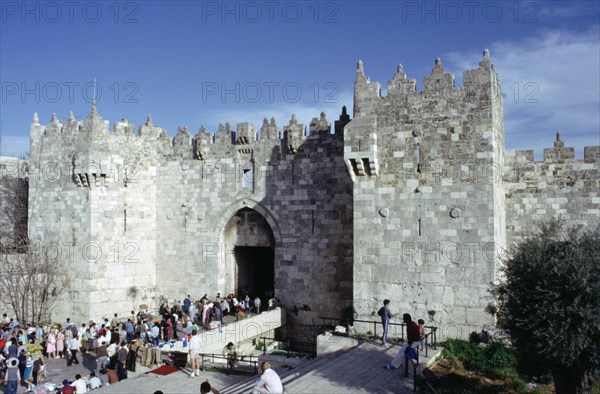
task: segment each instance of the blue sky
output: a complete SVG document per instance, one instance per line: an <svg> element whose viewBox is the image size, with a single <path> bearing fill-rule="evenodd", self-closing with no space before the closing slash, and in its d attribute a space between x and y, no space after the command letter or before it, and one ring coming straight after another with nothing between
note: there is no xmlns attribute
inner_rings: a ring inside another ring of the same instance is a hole
<svg viewBox="0 0 600 394"><path fill-rule="evenodd" d="M29 149L28 127L34 112L38 112L42 123L48 123L52 112L64 120L71 110L79 120L88 115L95 77L99 93L98 108L101 115L112 123L124 117L138 126L152 113L154 123L175 134L178 126L187 126L193 135L203 123L209 131L215 131L219 122L252 122L259 129L263 118L274 116L281 128L294 112L303 124L325 111L330 122L338 118L342 105L352 107L352 91L357 59L363 59L367 76L383 85L393 77L397 64L401 62L407 75L420 83L431 70L438 56L446 70L455 74L458 85L462 85L462 71L477 67L483 48L489 48L504 91L506 149L535 149L538 160L544 147L551 147L558 130L568 146L575 146L577 159L583 156L583 146L600 145L600 7L597 1L456 1L444 2L388 1L252 1L232 2L210 1L51 1L29 2L0 0L0 126L2 133L1 155L17 155Z"/></svg>

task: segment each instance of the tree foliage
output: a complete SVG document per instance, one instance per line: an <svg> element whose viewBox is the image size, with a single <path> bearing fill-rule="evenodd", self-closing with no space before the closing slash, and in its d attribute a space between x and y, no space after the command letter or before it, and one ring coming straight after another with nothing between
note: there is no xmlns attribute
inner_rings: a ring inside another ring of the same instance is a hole
<svg viewBox="0 0 600 394"><path fill-rule="evenodd" d="M494 286L493 292L498 303L498 321L500 326L508 331L518 354L521 365L534 366L538 375L548 370L553 374L557 393L573 393L586 391L593 377L600 372L600 227L588 232L582 232L574 228L567 228L562 220L554 219L540 224L538 233L527 237L511 251L502 270L504 277L502 282Z"/></svg>

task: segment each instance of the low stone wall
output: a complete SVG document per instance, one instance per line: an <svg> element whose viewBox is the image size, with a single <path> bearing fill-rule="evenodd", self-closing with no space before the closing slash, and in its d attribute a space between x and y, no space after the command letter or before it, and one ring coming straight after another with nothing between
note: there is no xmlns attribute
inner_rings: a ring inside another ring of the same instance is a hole
<svg viewBox="0 0 600 394"><path fill-rule="evenodd" d="M221 328L201 333L202 341L202 346L201 353L211 354L210 353L220 354L225 346L230 342L237 344L262 336L270 336L275 328L279 327L286 324L286 310L279 308L274 310L265 312L258 315L253 315L249 318L230 323ZM189 352L189 347L183 347L181 341L171 348L167 345L163 347L163 351L174 351Z"/></svg>

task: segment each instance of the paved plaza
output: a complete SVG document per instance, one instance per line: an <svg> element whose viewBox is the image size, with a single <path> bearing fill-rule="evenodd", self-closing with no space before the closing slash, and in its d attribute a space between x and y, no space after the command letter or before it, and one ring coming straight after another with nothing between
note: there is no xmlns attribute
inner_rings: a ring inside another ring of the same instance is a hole
<svg viewBox="0 0 600 394"><path fill-rule="evenodd" d="M260 361L268 360L281 377L286 393L322 393L326 394L343 393L413 393L413 374L412 367L408 378L402 378L403 370L387 370L382 367L390 361L399 349L398 345L388 345L383 347L373 342L365 341L352 349L338 352L311 360L269 355L260 356ZM217 372L201 372L199 377L189 377L189 368L164 376L148 373L149 369L138 365L135 373L129 372L129 378L114 385L97 390L104 393L154 393L157 389L166 394L176 394L199 393L200 384L207 379L223 394L251 393L257 376L239 375L229 375ZM96 367L92 354L84 357L84 362L76 366L66 367L66 360L53 360L49 362L48 376L51 381L59 381L66 377L72 378L75 374L89 375L90 370ZM429 364L439 355L440 349L435 351L430 349L428 358L421 354L419 369ZM18 393L24 393L26 389L20 388Z"/></svg>

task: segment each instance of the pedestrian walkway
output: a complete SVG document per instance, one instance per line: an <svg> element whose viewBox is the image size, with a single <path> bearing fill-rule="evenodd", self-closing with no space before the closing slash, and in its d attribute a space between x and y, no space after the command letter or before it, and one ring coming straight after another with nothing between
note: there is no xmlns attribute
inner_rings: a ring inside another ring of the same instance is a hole
<svg viewBox="0 0 600 394"><path fill-rule="evenodd" d="M213 372L201 372L200 375L192 378L187 371L180 371L164 376L158 375L151 373L142 374L135 378L124 380L114 385L109 386L93 392L98 394L123 393L142 393L151 394L160 389L164 394L200 394L200 384L208 379L211 385L218 389L232 385L247 378L247 376L233 375L227 375L223 373Z"/></svg>
<svg viewBox="0 0 600 394"><path fill-rule="evenodd" d="M279 367L275 368L282 380L286 393L321 393L325 394L352 393L370 394L374 393L389 394L404 394L413 393L413 372L411 366L409 378L402 377L403 369L387 370L382 367L393 359L399 348L399 345L382 347L372 342L364 342L355 348L339 352L307 362L297 363L290 370L290 360L282 356L266 355L273 365L279 356ZM201 372L200 377L190 378L187 370L166 376L147 374L121 382L116 385L101 390L106 393L152 393L156 390L162 390L165 394L190 393L198 393L201 382L207 379L224 394L234 394L251 393L258 375L250 377L210 372ZM421 368L431 362L440 353L430 349L428 358L421 356Z"/></svg>
<svg viewBox="0 0 600 394"><path fill-rule="evenodd" d="M77 355L80 364L74 364L71 366L67 366L67 358L61 358L49 360L48 358L45 359L46 377L41 383L48 382L58 384L66 379L70 381L75 380L75 375L79 374L83 376L89 376L90 372L94 371L98 374L98 369L96 363L96 358L94 353L86 352L87 353L82 352ZM24 386L20 386L17 392L18 394L25 393L28 389Z"/></svg>
<svg viewBox="0 0 600 394"><path fill-rule="evenodd" d="M362 393L366 394L379 393L383 394L400 393L413 393L413 370L409 368L410 374L407 379L402 376L404 369L387 370L383 368L397 353L399 346L381 346L372 342L364 342L350 350L337 352L302 365L288 371L278 371L285 389L287 393ZM225 394L251 393L255 379L247 379L244 383L224 388L220 393ZM440 350L434 351L429 349L429 357L420 356L420 368L422 368L433 360L439 354Z"/></svg>
<svg viewBox="0 0 600 394"><path fill-rule="evenodd" d="M260 361L268 360L280 376L287 394L298 393L312 393L335 394L339 393L388 394L404 394L413 393L413 369L409 368L410 374L407 379L402 376L404 369L387 370L383 368L397 353L400 345L387 345L383 347L374 342L364 341L354 348L338 352L309 361L293 359L288 359L284 356L265 355L259 357ZM251 393L258 376L232 375L216 372L202 372L196 378L189 377L189 368L164 376L144 372L149 369L141 369L135 374L129 374L129 378L111 386L100 389L98 393L152 393L160 389L164 394L197 394L201 383L207 379L223 394L234 394ZM80 373L87 374L83 363L75 367L66 367L66 360L52 360L50 373L59 375ZM439 355L441 348L436 351L429 349L429 357L425 357L422 351L420 358L420 369L429 364ZM65 364L58 369L56 363Z"/></svg>

